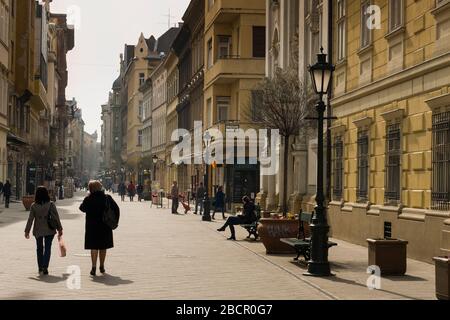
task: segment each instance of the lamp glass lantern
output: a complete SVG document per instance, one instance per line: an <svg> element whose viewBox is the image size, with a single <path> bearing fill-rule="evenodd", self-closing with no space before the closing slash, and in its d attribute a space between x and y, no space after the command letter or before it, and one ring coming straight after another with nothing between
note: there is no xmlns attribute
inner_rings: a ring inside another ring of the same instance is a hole
<svg viewBox="0 0 450 320"><path fill-rule="evenodd" d="M335 68L333 65L327 62L327 55L323 52L323 48L321 48L321 52L317 56L318 60L316 64L309 66L309 70L312 80L314 90L318 95L322 96L328 93L330 87L332 76L333 71L334 72Z"/></svg>

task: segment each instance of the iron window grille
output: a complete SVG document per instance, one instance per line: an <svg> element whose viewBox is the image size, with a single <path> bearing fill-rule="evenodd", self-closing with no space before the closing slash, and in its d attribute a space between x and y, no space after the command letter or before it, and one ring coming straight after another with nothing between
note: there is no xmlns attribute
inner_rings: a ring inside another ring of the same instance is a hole
<svg viewBox="0 0 450 320"><path fill-rule="evenodd" d="M400 201L400 196L401 186L400 182L401 172L401 132L400 125L401 124L398 123L387 126L386 147L386 163L385 198L385 202L388 204L398 204Z"/></svg>
<svg viewBox="0 0 450 320"><path fill-rule="evenodd" d="M357 158L358 164L358 179L357 192L358 202L367 202L368 200L369 173L369 138L368 131L365 130L358 132L358 138L357 143L358 149L357 154L358 160Z"/></svg>
<svg viewBox="0 0 450 320"><path fill-rule="evenodd" d="M342 200L343 190L343 175L344 171L343 160L343 148L344 148L343 144L342 137L336 137L334 145L334 159L333 163L334 163L333 169L334 173L333 174L334 178L333 189L333 198L336 202Z"/></svg>
<svg viewBox="0 0 450 320"><path fill-rule="evenodd" d="M432 185L432 209L446 211L450 210L450 111L433 115L432 124L433 143L432 150L433 157L432 162L433 162Z"/></svg>

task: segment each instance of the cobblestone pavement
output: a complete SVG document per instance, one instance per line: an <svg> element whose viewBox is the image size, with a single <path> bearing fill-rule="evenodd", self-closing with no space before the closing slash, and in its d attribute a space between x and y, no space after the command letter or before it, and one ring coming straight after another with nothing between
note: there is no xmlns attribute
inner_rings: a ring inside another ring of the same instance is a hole
<svg viewBox="0 0 450 320"><path fill-rule="evenodd" d="M77 209L84 194L78 193L75 198L56 202L62 218L68 250L67 258L59 258L56 240L54 244L49 277L39 277L36 272L35 245L33 239L27 240L22 236L28 214L18 202L0 213L0 299L208 299L265 299L276 300L281 299L312 300L331 299L435 299L434 288L434 267L430 264L408 260L408 276L397 278L382 278L381 290L370 290L366 287L367 249L338 240L339 247L330 250L330 258L335 276L327 279L304 277L305 266L300 263L294 263L291 255L277 256L267 256L261 242L244 241L230 242L225 240L225 235L216 231L222 221L211 223L202 222L200 217L192 214L184 215L172 215L168 209L151 208L149 203L120 203L122 216L120 227L115 233L115 248L109 252L106 264L107 274L93 279L89 276L90 266L89 252L84 250L84 215ZM69 266L79 266L81 270L81 289L69 289L67 284L75 283L68 273ZM246 233L238 229L238 239L245 239Z"/></svg>

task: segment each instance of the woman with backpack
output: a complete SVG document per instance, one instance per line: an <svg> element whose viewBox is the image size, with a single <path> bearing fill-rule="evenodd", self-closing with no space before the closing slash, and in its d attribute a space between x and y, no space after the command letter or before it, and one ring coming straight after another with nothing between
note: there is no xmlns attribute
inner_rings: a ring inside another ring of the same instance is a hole
<svg viewBox="0 0 450 320"><path fill-rule="evenodd" d="M39 272L44 275L48 275L48 269L51 256L51 249L53 240L56 233L58 232L58 238L61 238L63 234L63 229L60 220L58 212L54 203L50 201L50 197L48 191L45 187L41 186L37 188L35 195L35 201L31 207L28 221L25 230L25 238L29 240L31 228L33 225L33 235L36 239L37 251L37 259ZM48 221L53 219L53 222Z"/></svg>
<svg viewBox="0 0 450 320"><path fill-rule="evenodd" d="M90 194L84 200L79 209L86 214L85 247L86 250L91 250L92 269L90 273L92 276L96 276L97 263L98 257L100 260L100 266L99 270L103 275L105 272L105 262L107 250L114 247L113 238L113 230L104 221L104 215L107 208L107 202L114 211L119 212L119 207L110 195L105 195L102 184L98 181L91 181L88 186Z"/></svg>

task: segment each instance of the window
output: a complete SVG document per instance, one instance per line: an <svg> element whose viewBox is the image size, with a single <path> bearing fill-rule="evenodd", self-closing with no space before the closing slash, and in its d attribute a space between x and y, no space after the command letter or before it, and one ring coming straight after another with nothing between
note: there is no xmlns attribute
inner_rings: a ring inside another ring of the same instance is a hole
<svg viewBox="0 0 450 320"><path fill-rule="evenodd" d="M143 118L143 101L139 101L138 110L138 116L141 121Z"/></svg>
<svg viewBox="0 0 450 320"><path fill-rule="evenodd" d="M387 127L386 144L386 158L385 197L385 202L388 204L397 204L400 200L400 188L401 166L401 134L400 123L395 123L397 124L392 124Z"/></svg>
<svg viewBox="0 0 450 320"><path fill-rule="evenodd" d="M345 0L338 0L337 7L337 34L338 32L337 39L337 57L338 61L345 59L346 55L346 15Z"/></svg>
<svg viewBox="0 0 450 320"><path fill-rule="evenodd" d="M0 113L6 116L7 115L8 95L8 82L6 78L2 75L0 75Z"/></svg>
<svg viewBox="0 0 450 320"><path fill-rule="evenodd" d="M143 131L142 130L138 130L138 146L142 146Z"/></svg>
<svg viewBox="0 0 450 320"><path fill-rule="evenodd" d="M399 28L403 25L404 7L404 0L397 0L393 1L389 1L389 31L393 31Z"/></svg>
<svg viewBox="0 0 450 320"><path fill-rule="evenodd" d="M266 49L266 30L264 26L253 26L253 57L259 58L263 58L265 57Z"/></svg>
<svg viewBox="0 0 450 320"><path fill-rule="evenodd" d="M360 44L361 48L365 48L371 44L371 31L368 26L367 23L369 21L370 17L370 13L368 13L368 9L370 5L370 1L364 1L361 6L361 24L360 22L361 28L361 42Z"/></svg>
<svg viewBox="0 0 450 320"><path fill-rule="evenodd" d="M72 142L73 141L69 140L69 146L68 147L70 152L72 149Z"/></svg>
<svg viewBox="0 0 450 320"><path fill-rule="evenodd" d="M139 76L139 86L142 86L145 82L145 75L144 73L140 73Z"/></svg>
<svg viewBox="0 0 450 320"><path fill-rule="evenodd" d="M231 98L229 97L217 97L217 121L220 122L227 121L228 119L228 112L230 105Z"/></svg>
<svg viewBox="0 0 450 320"><path fill-rule="evenodd" d="M9 43L9 11L5 2L1 1L0 4L0 39L6 47Z"/></svg>
<svg viewBox="0 0 450 320"><path fill-rule="evenodd" d="M450 210L450 111L433 115L432 124L433 122L433 144L432 148L433 156L432 203L432 208L436 210L443 210L447 211Z"/></svg>
<svg viewBox="0 0 450 320"><path fill-rule="evenodd" d="M218 50L218 57L219 59L228 58L231 54L231 37L229 36L219 36L218 39L219 39Z"/></svg>
<svg viewBox="0 0 450 320"><path fill-rule="evenodd" d="M212 124L212 100L211 98L207 100L206 113L206 127L209 128Z"/></svg>
<svg viewBox="0 0 450 320"><path fill-rule="evenodd" d="M344 174L343 165L343 144L342 137L336 137L334 144L334 148L333 175L334 178L333 182L333 199L337 201L341 201L343 194L343 172Z"/></svg>
<svg viewBox="0 0 450 320"><path fill-rule="evenodd" d="M357 161L358 169L358 177L357 192L358 202L368 202L368 194L369 180L368 182L369 174L369 138L368 131L365 130L358 132L358 137L357 144L358 148L357 153L358 157Z"/></svg>
<svg viewBox="0 0 450 320"><path fill-rule="evenodd" d="M212 39L209 39L207 45L207 64L208 68L211 68L213 65L213 52L212 43Z"/></svg>

